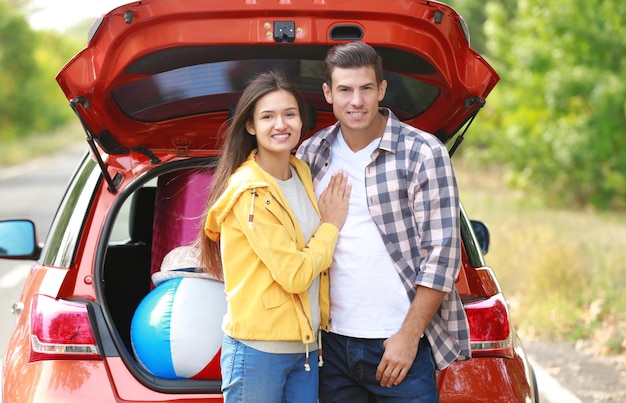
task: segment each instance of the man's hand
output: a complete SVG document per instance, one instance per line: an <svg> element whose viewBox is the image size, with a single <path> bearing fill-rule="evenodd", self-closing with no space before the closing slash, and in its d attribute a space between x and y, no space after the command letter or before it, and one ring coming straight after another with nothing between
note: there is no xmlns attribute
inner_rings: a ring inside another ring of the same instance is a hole
<svg viewBox="0 0 626 403"><path fill-rule="evenodd" d="M390 387L400 384L406 377L417 355L419 343L425 329L447 293L417 285L416 296L412 302L406 317L399 331L387 339L383 343L385 350L376 372L376 378L380 383L382 387Z"/></svg>
<svg viewBox="0 0 626 403"><path fill-rule="evenodd" d="M377 368L376 377L382 387L391 387L395 385L399 385L405 378L413 364L417 355L419 340L415 335L401 330L387 339L383 343L385 350L382 358Z"/></svg>

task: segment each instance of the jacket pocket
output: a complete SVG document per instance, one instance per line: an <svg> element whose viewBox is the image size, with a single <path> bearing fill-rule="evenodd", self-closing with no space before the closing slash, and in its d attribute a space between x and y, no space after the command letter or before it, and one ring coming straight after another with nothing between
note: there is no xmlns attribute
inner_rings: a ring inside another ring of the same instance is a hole
<svg viewBox="0 0 626 403"><path fill-rule="evenodd" d="M265 309L270 309L275 308L284 304L290 300L290 294L284 291L277 283L273 283L263 294L263 301Z"/></svg>

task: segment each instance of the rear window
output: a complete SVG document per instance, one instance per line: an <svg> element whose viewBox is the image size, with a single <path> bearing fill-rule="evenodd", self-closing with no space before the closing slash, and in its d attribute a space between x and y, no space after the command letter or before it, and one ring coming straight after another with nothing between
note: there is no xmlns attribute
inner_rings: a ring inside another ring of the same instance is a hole
<svg viewBox="0 0 626 403"><path fill-rule="evenodd" d="M178 56L180 60L195 61L193 50L182 54L153 55L130 66L126 73L142 74L143 77L112 90L114 100L123 112L134 120L152 122L177 118L191 115L232 110L247 82L257 74L276 67L283 70L296 84L302 93L306 102L319 111L332 111L322 95L322 84L324 80L324 61L304 58L243 58L235 60L208 60L205 54L197 53L207 62L180 66L169 58ZM385 78L388 82L388 90L382 105L390 108L402 120L417 117L439 96L439 89L419 79L419 74L430 73L430 65L425 65L423 58L411 63L417 56L398 51L387 50L383 57L384 62L391 59L385 66ZM392 70L396 58L399 69ZM415 66L413 71L406 66ZM324 54L318 50L317 55Z"/></svg>

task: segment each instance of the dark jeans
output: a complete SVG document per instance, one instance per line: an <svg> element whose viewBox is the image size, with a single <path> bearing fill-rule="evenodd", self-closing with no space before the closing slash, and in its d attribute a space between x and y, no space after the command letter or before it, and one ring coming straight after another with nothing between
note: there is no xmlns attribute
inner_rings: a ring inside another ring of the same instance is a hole
<svg viewBox="0 0 626 403"><path fill-rule="evenodd" d="M323 333L322 338L324 366L320 369L319 403L336 402L349 402L354 403L365 402L400 402L433 403L440 401L436 384L435 373L435 366L430 344L425 336L420 340L417 356L407 376L401 384L390 388L382 387L375 377L377 367L382 357L384 350L383 343L385 339L367 339L353 338L330 333Z"/></svg>

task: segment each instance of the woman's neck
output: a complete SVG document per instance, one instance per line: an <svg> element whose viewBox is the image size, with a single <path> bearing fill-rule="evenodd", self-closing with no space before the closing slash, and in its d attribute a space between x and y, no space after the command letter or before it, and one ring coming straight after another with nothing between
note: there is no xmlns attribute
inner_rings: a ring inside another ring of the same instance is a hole
<svg viewBox="0 0 626 403"><path fill-rule="evenodd" d="M289 162L290 154L287 154L286 156L262 153L257 152L254 158L258 165L265 171L274 177L280 180L288 180L292 176Z"/></svg>

